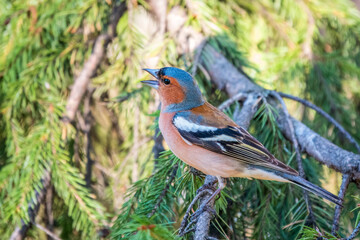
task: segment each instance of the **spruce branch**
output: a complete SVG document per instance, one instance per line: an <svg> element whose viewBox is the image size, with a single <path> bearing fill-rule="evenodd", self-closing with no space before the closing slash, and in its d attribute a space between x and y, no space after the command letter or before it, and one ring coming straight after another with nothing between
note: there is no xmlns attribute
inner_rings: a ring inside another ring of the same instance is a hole
<svg viewBox="0 0 360 240"><path fill-rule="evenodd" d="M284 93L280 92L277 93L281 96L281 97L290 99L298 102L314 110L321 115L336 127L348 140L348 141L354 145L359 153L360 153L360 146L356 141L351 135L348 131L346 131L342 125L336 121L336 120L323 110L314 104L304 99Z"/></svg>
<svg viewBox="0 0 360 240"><path fill-rule="evenodd" d="M42 186L39 190L35 190L35 195L34 193L35 198L31 200L31 201L28 205L28 210L27 210L29 218L29 220L27 221L22 219L21 221L21 225L20 226L15 228L15 229L11 235L10 240L17 240L24 239L28 230L35 221L35 218L38 212L39 208L45 197L46 193L47 190L50 184L50 170L46 170L44 173L42 178L40 182Z"/></svg>
<svg viewBox="0 0 360 240"><path fill-rule="evenodd" d="M153 209L149 215L148 214L148 218L151 218L156 212L156 211L159 207L161 203L166 195L167 192L169 188L176 176L176 173L178 168L178 164L177 164L173 166L172 172L170 177L166 185L162 191Z"/></svg>

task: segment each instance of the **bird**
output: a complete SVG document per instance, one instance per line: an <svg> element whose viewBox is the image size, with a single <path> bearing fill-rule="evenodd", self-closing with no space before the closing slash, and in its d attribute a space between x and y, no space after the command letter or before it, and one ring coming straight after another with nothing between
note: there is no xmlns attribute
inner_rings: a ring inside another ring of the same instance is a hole
<svg viewBox="0 0 360 240"><path fill-rule="evenodd" d="M173 67L166 67L159 69L143 69L153 76L157 80L145 80L140 82L155 89L160 96L161 108L159 119L159 127L165 141L172 152L182 161L196 169L208 175L216 176L219 186L210 199L219 194L226 185L225 179L232 177L269 180L292 183L306 190L341 206L342 202L339 197L312 183L301 177L297 171L277 159L256 139L242 127L236 124L232 119L205 100L194 78L187 72L181 69Z"/></svg>

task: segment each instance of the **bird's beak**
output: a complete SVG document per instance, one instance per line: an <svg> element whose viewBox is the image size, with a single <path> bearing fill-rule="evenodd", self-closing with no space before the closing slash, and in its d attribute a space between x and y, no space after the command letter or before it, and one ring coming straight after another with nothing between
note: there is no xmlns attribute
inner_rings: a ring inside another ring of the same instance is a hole
<svg viewBox="0 0 360 240"><path fill-rule="evenodd" d="M156 89L158 89L159 85L159 81L157 80L144 80L146 81L141 81L142 83L147 85ZM156 69L142 69L144 70L151 74L151 75L157 79L158 79L158 71L160 70Z"/></svg>

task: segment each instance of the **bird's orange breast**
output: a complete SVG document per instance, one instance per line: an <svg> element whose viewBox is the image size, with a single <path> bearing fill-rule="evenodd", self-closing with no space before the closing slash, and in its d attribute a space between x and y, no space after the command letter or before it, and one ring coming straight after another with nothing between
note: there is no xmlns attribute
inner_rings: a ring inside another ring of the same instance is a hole
<svg viewBox="0 0 360 240"><path fill-rule="evenodd" d="M243 171L244 167L239 162L229 158L225 156L185 142L175 127L172 122L175 113L171 113L161 112L159 120L159 126L165 140L170 149L177 157L189 165L201 171L206 174L211 175L225 177L234 177L239 175L239 173Z"/></svg>

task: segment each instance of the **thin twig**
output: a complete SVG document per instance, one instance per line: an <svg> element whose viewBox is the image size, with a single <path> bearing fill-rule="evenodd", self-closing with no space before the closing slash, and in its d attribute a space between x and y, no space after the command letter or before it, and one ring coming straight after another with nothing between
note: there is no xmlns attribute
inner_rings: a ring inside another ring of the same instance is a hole
<svg viewBox="0 0 360 240"><path fill-rule="evenodd" d="M338 195L341 200L341 204L342 204L345 196L346 191L350 181L350 175L348 174L344 174L342 177L342 183ZM339 221L342 208L341 205L336 205L335 210L332 229L332 233L334 236L337 232L339 228Z"/></svg>
<svg viewBox="0 0 360 240"><path fill-rule="evenodd" d="M360 222L359 222L355 229L354 229L352 233L346 240L351 240L355 238L358 234L360 231Z"/></svg>
<svg viewBox="0 0 360 240"><path fill-rule="evenodd" d="M325 118L335 126L348 140L351 143L355 146L359 153L360 153L360 146L350 134L350 133L343 128L341 124L336 121L336 120L323 110L314 104L304 99L294 96L285 93L279 92L277 93L282 97L286 98L299 102L304 105L310 108L311 108L317 112Z"/></svg>
<svg viewBox="0 0 360 240"><path fill-rule="evenodd" d="M48 229L39 224L35 223L33 224L42 231L46 233L47 235L56 240L61 240L61 238L60 238Z"/></svg>
<svg viewBox="0 0 360 240"><path fill-rule="evenodd" d="M222 111L223 110L227 108L233 103L237 101L244 100L245 100L248 94L248 93L243 92L239 92L239 93L223 102L223 103L219 105L218 109Z"/></svg>
<svg viewBox="0 0 360 240"><path fill-rule="evenodd" d="M166 194L169 188L176 176L176 173L178 168L178 164L177 164L173 166L173 169L170 177L165 187L162 191L159 197L158 198L157 202L154 207L152 211L148 216L148 218L151 218L153 216L160 205Z"/></svg>
<svg viewBox="0 0 360 240"><path fill-rule="evenodd" d="M298 168L300 176L305 179L305 173L302 162L301 154L297 139L296 138L293 124L291 120L286 106L285 103L281 97L277 92L273 91L271 91L271 95L273 95L280 103L284 112L288 127L288 129L290 132L291 140L295 149ZM311 204L308 194L305 190L303 190L303 194L305 201L306 202L309 214L309 220L310 220L312 224L316 224L315 220L315 216L314 216Z"/></svg>

